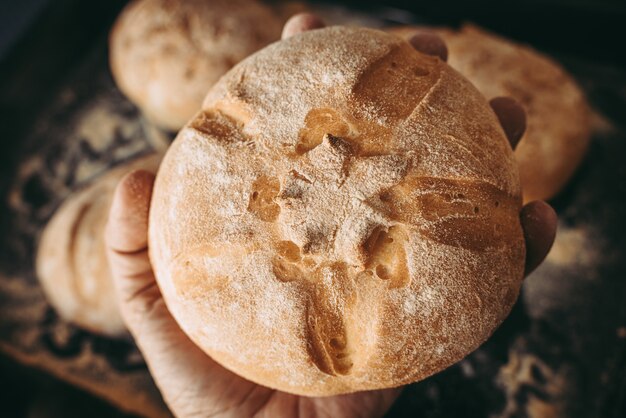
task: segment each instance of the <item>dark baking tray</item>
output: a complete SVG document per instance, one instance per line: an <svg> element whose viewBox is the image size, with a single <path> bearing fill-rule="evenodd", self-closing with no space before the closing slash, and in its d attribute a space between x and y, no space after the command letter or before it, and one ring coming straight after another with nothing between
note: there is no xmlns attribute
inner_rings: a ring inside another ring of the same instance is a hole
<svg viewBox="0 0 626 418"><path fill-rule="evenodd" d="M0 63L0 224L0 351L22 363L40 368L128 410L152 416L168 416L137 349L129 339L110 340L80 330L60 320L45 301L32 268L38 234L64 197L110 168L158 147L160 137L113 85L107 66L106 35L113 19L123 5L123 1L93 2L66 0L50 3L31 30ZM561 218L557 243L546 263L526 280L521 298L508 319L490 340L463 361L426 381L408 386L389 414L394 417L626 417L626 242L626 73L618 60L607 59L600 63L594 54L571 54L572 48L548 50L570 70L585 89L596 111L596 129L588 156L568 188L553 202ZM368 6L368 11L389 22L430 21L407 10ZM10 382L0 361L0 387Z"/></svg>

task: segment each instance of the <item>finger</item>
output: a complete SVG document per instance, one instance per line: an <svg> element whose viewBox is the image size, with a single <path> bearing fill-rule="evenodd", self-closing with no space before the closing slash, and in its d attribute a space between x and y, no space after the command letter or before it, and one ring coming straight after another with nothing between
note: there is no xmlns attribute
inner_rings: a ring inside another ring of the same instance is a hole
<svg viewBox="0 0 626 418"><path fill-rule="evenodd" d="M155 176L147 171L135 171L123 178L115 191L106 231L107 250L112 274L122 315L141 352L165 400L176 415L184 416L189 415L208 416L223 410L237 411L236 416L246 416L263 404L272 393L269 389L259 387L233 374L220 366L197 347L180 328L168 310L158 287L149 261L147 243L149 208Z"/></svg>
<svg viewBox="0 0 626 418"><path fill-rule="evenodd" d="M401 394L403 387L379 390L367 391L335 396L328 398L311 398L312 403L317 404L320 410L326 410L330 412L329 416L365 416L373 418L382 417L386 414L396 400Z"/></svg>
<svg viewBox="0 0 626 418"><path fill-rule="evenodd" d="M105 236L107 247L107 254L118 297L122 301L131 300L135 294L153 283L152 271L147 250L147 237L149 205L154 181L154 174L143 170L128 173L120 182L115 191L105 232Z"/></svg>
<svg viewBox="0 0 626 418"><path fill-rule="evenodd" d="M522 209L520 217L526 243L526 256L525 275L529 274L540 265L547 255L555 239L558 219L554 210L550 205L543 201L534 201L525 205Z"/></svg>
<svg viewBox="0 0 626 418"><path fill-rule="evenodd" d="M296 34L311 30L325 27L324 22L316 15L309 13L301 13L293 16L288 20L284 26L281 37L281 39L286 39Z"/></svg>
<svg viewBox="0 0 626 418"><path fill-rule="evenodd" d="M447 61L448 55L448 50L446 44L439 36L434 33L426 31L420 31L411 37L408 41L416 50L427 55L435 56L439 57L443 61Z"/></svg>
<svg viewBox="0 0 626 418"><path fill-rule="evenodd" d="M513 150L514 150L522 137L526 129L526 114L522 106L514 99L510 97L498 97L493 99L489 102L497 117L510 143Z"/></svg>
<svg viewBox="0 0 626 418"><path fill-rule="evenodd" d="M147 238L149 207L155 175L145 170L136 170L126 175L120 182L115 190L106 231L107 244L116 251L128 253L141 251L147 247Z"/></svg>

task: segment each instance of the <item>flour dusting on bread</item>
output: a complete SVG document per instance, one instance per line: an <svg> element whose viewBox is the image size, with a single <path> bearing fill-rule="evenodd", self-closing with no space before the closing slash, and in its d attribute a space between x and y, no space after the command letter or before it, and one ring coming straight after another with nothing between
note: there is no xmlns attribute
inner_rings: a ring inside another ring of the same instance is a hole
<svg viewBox="0 0 626 418"><path fill-rule="evenodd" d="M400 39L375 30L335 27L303 33L270 46L236 65L208 94L201 112L183 129L168 152L157 177L150 220L150 251L157 278L171 312L191 339L222 365L257 383L298 394L325 395L396 386L421 379L457 361L483 342L507 315L517 296L523 273L525 251L519 219L521 193L512 151L495 116L477 89L439 59L420 54Z"/></svg>

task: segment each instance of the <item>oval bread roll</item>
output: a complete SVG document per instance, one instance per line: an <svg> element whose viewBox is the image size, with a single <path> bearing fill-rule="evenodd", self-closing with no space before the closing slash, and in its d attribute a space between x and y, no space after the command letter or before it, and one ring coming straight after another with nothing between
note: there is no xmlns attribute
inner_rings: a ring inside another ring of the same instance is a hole
<svg viewBox="0 0 626 418"><path fill-rule="evenodd" d="M115 188L123 176L134 169L157 170L161 155L150 155L116 168L107 173L85 188L68 197L55 213L44 230L40 239L36 261L37 274L47 299L62 318L90 331L110 336L119 336L124 334L126 329L118 308L105 249L104 231Z"/></svg>
<svg viewBox="0 0 626 418"><path fill-rule="evenodd" d="M434 29L447 43L449 54L448 63L466 77L489 99L500 96L511 96L525 108L527 115L527 126L526 131L514 153L519 165L524 201L552 198L566 185L585 155L591 137L591 112L583 93L574 80L557 62L529 47L517 44L472 25L466 25L457 31L450 29ZM412 27L401 27L388 30L402 37L409 38L420 28Z"/></svg>
<svg viewBox="0 0 626 418"><path fill-rule="evenodd" d="M221 365L254 382L291 393L320 396L396 386L422 379L456 362L481 344L506 317L517 297L523 275L525 248L519 218L521 190L511 147L486 99L465 79L439 59L419 53L399 37L368 29L333 27L303 33L267 47L236 66L211 89L200 112L180 133L167 153L156 179L150 216L149 239L152 264L168 308L191 339Z"/></svg>
<svg viewBox="0 0 626 418"><path fill-rule="evenodd" d="M210 87L237 62L280 37L281 21L270 8L255 0L187 0L183 1L165 0L135 0L127 6L117 20L110 37L110 64L113 75L120 89L155 123L163 128L177 131L200 109L202 101Z"/></svg>

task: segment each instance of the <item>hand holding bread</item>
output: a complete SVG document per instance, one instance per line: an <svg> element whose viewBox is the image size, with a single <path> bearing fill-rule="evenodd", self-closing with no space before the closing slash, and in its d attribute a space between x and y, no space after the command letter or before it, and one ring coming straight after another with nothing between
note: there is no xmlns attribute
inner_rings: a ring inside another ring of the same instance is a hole
<svg viewBox="0 0 626 418"><path fill-rule="evenodd" d="M303 398L258 386L224 369L212 359L204 354L178 327L177 323L171 316L154 279L147 253L147 245L148 215L152 218L157 215L147 212L151 198L154 206L155 198L152 194L153 176L145 172L136 172L126 177L118 188L107 231L111 264L122 305L122 312L131 330L141 348L154 375L166 399L176 414L183 416L190 413L212 413L218 410L237 415L251 415L257 412L263 412L275 416L288 415L297 408L315 409L322 406L326 411L333 411L335 416L347 416L362 411L368 411L373 416L382 415L399 392L395 389L390 389L329 397L324 399ZM336 251L348 260L344 271L345 277L350 277L354 265L371 272L363 280L379 280L386 292L402 289L411 288L411 283L417 278L402 268L409 263L405 259L398 260L397 255L402 253L402 247L394 248L392 252L384 250L396 241L406 245L407 239L413 231L393 229L394 225L380 227L380 224L370 229L366 228L355 239L363 239L362 245L353 245L351 240L345 241L336 238L335 241L340 243L339 250L332 249L335 244L326 242L322 237L310 234L311 228L300 229L297 223L292 223L287 219L281 231L290 231L292 242L300 248L299 261L296 257L294 246L280 243L274 248L268 248L271 255L273 251L279 267L272 262L274 276L278 284L289 285L293 280L307 265L303 258L329 257L330 251ZM339 180L348 183L350 175L357 176L359 166L371 164L368 172L371 178L366 177L360 178L366 185L374 181L382 181L384 185L397 180L398 176L404 178L411 169L401 165L398 172L398 161L380 152L389 150L378 144L366 136L353 138L356 121L341 125L342 120L332 119L332 114L316 120L319 125L323 124L321 131L333 129L340 134L330 135L324 134L320 142L315 131L316 125L308 126L304 129L305 135L299 135L300 141L291 145L294 153L293 159L300 162L298 174L310 180L314 176L314 182L329 187L328 182L335 182L334 178L318 177L315 167L316 158L332 167L338 160L344 166L351 158L357 161L348 163L348 174L341 178L343 169L338 172ZM516 268L520 276L513 275L512 285L517 287L523 271L531 269L545 256L554 236L555 220L553 211L546 204L536 203L528 205L520 212L521 205L508 202L506 195L499 195L496 189L481 185L476 192L466 186L455 193L468 194L469 201L484 202L482 192L489 196L498 195L496 207L504 206L503 211L514 213L516 218L521 215L521 220L507 221L521 226L518 232L512 233L520 240L526 239L526 260L514 258ZM279 181L278 185L268 179L250 181L253 189L249 195L249 200L241 206L255 218L254 222L260 225L267 225L292 210L298 209L298 193L286 192L287 188L283 188L282 195L291 200L292 207L274 202L284 185L295 184L299 181L298 176L294 176L295 180ZM356 363L351 365L323 357L346 349L345 341L324 341L325 334L322 332L313 336L321 339L317 348L315 341L311 342L313 353L321 354L321 359L312 359L313 372L325 375L326 382L319 387L309 386L310 393L338 393L360 389L359 384L354 384L346 391L345 381L349 381L352 367L364 369L371 367ZM207 137L214 137L222 132L233 133L233 129L246 131L241 127L253 121L258 114L252 116L243 108L219 101L219 87L213 97L209 96L205 104L217 99L219 111L207 116L206 111L198 116L181 135L188 143L193 144L194 136L205 141ZM487 253L502 243L509 241L511 232L497 233L493 236L487 235L482 238L450 235L450 227L436 225L438 220L434 219L434 230L419 231L436 245L441 244L464 250ZM415 215L412 211L411 202L403 199L402 193L411 193L411 189L400 189L400 191L392 190L386 198L380 200L384 203L390 203L392 209L389 213L395 214L406 224L400 224L402 228L410 228L410 221ZM444 183L443 187L432 180L424 184L418 183L409 186L416 191L425 186L426 196L434 191L436 198L422 203L433 209L446 203L446 188L455 187L449 183ZM499 120L505 125L500 133L494 128L494 138L500 138L495 142L509 146L507 141L514 138L510 135L505 138L505 133L516 132L520 127L506 125L511 120L515 121L515 117L502 117L502 109L495 105L488 127ZM514 196L520 192L513 179L505 175L489 179L490 172L475 169L472 175L486 177L486 183L493 182L506 189ZM478 222L476 226L461 223L453 224L455 228L483 228L495 219L499 212L494 209L478 205L469 207L473 212L477 206L486 218ZM191 268L197 279L205 276L201 268L210 268L208 259L205 265L194 265L196 253L192 250L187 252L192 258L190 263L183 263L181 273L185 272L184 268ZM321 314L321 330L333 332L338 328L334 325L331 305L328 312L322 309ZM369 381L367 385L375 384L379 387L392 386L404 383L402 378L394 380L393 372L390 381L379 375ZM464 197L455 196L451 199L462 199L459 203L442 207L446 210L437 215L445 217L447 213L462 213ZM285 372L293 374L295 380L302 379L293 386L306 382L306 374L310 369L297 366ZM396 354L385 363L391 371L405 360ZM401 113L402 109L383 106L385 110L391 112L387 117L391 119ZM212 253L209 247L201 247L205 257L211 258L220 257L220 253ZM224 144L218 143L212 146L216 151L219 147L232 146L241 152L238 143L228 142ZM386 45L389 40L377 34L370 34L377 41L373 44ZM274 376L274 381L270 385L276 387L280 386L287 387L281 381L282 376ZM251 370L241 372L244 376L248 374L257 381L264 379ZM198 204L190 204L185 207L197 215L204 212L198 212ZM500 158L508 156L505 147L497 147L493 152L499 152ZM502 174L514 169L507 165L506 158L498 170L503 170ZM510 307L508 300L495 302L505 311ZM220 210L224 203L213 201L210 210ZM192 165L184 164L181 173L193 173ZM336 29L332 36L339 37L346 35L342 29ZM301 194L312 193L305 185L299 185ZM230 283L217 281L214 286L225 288ZM254 297L246 300L252 305L259 303L260 299ZM202 188L203 180L194 176L194 183ZM359 356L358 350L362 347L357 345L349 355ZM201 164L208 162L199 151L198 156ZM200 291L194 295L201 301L205 294ZM237 140L237 136L229 135L220 139ZM199 235L192 243L202 243L203 236ZM187 291L194 297L193 281ZM248 240L254 240L254 234L246 234ZM410 379L415 379L416 375L409 369ZM485 103L476 105L482 109L489 106ZM223 195L227 204L232 196ZM382 222L380 217L374 215L372 219ZM438 265L434 264L435 269L432 277L437 277L436 269ZM247 342L249 344L266 343L263 341ZM240 223L239 227L246 229L246 223ZM233 229L230 233L236 235L240 231ZM325 196L318 191L312 196ZM332 379L345 379L343 384ZM393 79L384 80L393 86ZM173 196L172 203L176 205L177 197ZM432 137L436 142L438 133L434 133ZM406 52L404 45L400 45L401 51ZM507 229L511 226L497 223ZM315 155L316 148L323 152ZM428 275L418 278L429 280ZM325 42L330 40L319 34ZM340 210L340 207L332 207L331 210ZM230 368L235 366L231 363L226 362ZM221 159L227 165L229 159ZM151 220L151 228L157 224ZM193 279L194 275L190 276L179 276ZM370 264L367 257L375 261ZM191 335L195 339L199 339L198 335ZM357 190L371 190L362 187ZM433 61L435 68L440 65ZM384 136L384 131L376 133ZM215 234L208 231L211 238ZM290 388L294 392L304 392ZM424 58L417 57L420 63ZM387 62L383 59L374 62ZM321 221L334 221L322 218ZM226 387L232 388L224 393ZM229 125L235 121L235 127ZM356 126L367 132L362 126ZM253 191L257 191L256 200ZM337 357L340 361L346 357ZM206 345L201 347L208 351ZM356 232L362 231L356 227ZM166 291L168 286L162 286ZM304 329L306 323L301 323ZM195 150L202 151L202 147ZM209 286L213 286L209 279ZM278 340L266 341L270 343ZM221 227L226 224L216 225ZM367 287L367 282L362 282ZM268 384L269 380L262 383ZM405 257L407 252L405 245Z"/></svg>
<svg viewBox="0 0 626 418"><path fill-rule="evenodd" d="M171 410L180 417L214 414L220 412L228 416L250 416L256 413L260 416L291 417L298 408L302 411L326 411L332 416L349 417L353 416L382 417L400 393L401 388L362 392L321 398L301 397L259 386L225 369L209 357L188 338L168 311L156 283L147 254L148 209L155 175L141 170L128 174L118 187L107 231L109 256L123 316L140 348L161 391ZM535 202L525 206L520 217L527 239L527 273L539 264L545 256L554 238L556 223L554 212L544 202Z"/></svg>

